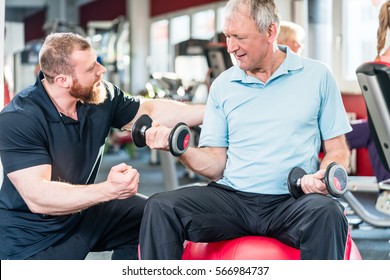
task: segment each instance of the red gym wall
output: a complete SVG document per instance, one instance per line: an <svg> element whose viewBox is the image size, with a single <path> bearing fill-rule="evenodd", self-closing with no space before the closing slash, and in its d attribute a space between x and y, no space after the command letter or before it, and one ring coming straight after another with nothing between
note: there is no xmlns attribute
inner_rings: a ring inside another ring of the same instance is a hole
<svg viewBox="0 0 390 280"><path fill-rule="evenodd" d="M201 5L218 2L225 2L225 0L172 0L168 0L164 1L160 0L150 0L150 8L151 6L150 16L152 17L176 11L194 7Z"/></svg>
<svg viewBox="0 0 390 280"><path fill-rule="evenodd" d="M79 6L79 23L81 27L85 30L89 21L94 20L113 20L119 16L126 16L127 11L126 7L127 3L127 0L117 0L113 1L107 0L98 0ZM25 41L26 43L36 39L43 39L45 36L45 32L42 28L46 20L47 7L40 11L30 16L25 18L24 22L25 30Z"/></svg>
<svg viewBox="0 0 390 280"><path fill-rule="evenodd" d="M95 0L95 1L79 6L79 25L85 29L88 22L92 20L112 20L120 16L125 16L127 12L127 0ZM224 1L226 0L168 0L164 1L160 0L150 0L150 16L153 17L172 12L207 4ZM40 11L28 17L24 20L25 32L25 42L27 43L36 39L42 39L45 37L45 33L42 27L46 20L46 15L47 9L45 8Z"/></svg>
<svg viewBox="0 0 390 280"><path fill-rule="evenodd" d="M90 21L109 20L113 20L120 16L126 16L127 12L127 0L95 0L95 1L79 6L79 22L80 26L86 30L87 24Z"/></svg>
<svg viewBox="0 0 390 280"><path fill-rule="evenodd" d="M45 22L46 16L46 8L45 8L40 11L30 16L25 18L24 23L24 38L26 43L37 39L41 39L45 37L45 31L43 30L43 26Z"/></svg>

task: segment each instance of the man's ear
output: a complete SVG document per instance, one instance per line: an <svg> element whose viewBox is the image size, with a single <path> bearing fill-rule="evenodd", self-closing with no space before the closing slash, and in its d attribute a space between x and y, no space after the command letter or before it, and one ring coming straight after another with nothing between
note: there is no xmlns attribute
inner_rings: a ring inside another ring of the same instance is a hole
<svg viewBox="0 0 390 280"><path fill-rule="evenodd" d="M278 28L276 23L274 22L270 24L267 31L268 33L269 38L270 42L272 42L276 41L277 37Z"/></svg>
<svg viewBox="0 0 390 280"><path fill-rule="evenodd" d="M61 87L68 88L71 86L71 80L72 80L70 76L66 75L57 75L54 79L55 84L56 84Z"/></svg>

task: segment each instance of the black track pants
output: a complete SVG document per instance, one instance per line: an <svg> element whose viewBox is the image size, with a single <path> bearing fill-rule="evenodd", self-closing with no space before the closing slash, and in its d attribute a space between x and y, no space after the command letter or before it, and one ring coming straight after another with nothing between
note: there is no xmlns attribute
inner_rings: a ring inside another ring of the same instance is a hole
<svg viewBox="0 0 390 280"><path fill-rule="evenodd" d="M112 259L138 259L138 245L139 229L146 200L147 198L137 195L124 200L116 200L94 206L82 212L83 217L78 226L61 240L45 250L38 253L29 259L35 259L48 260L53 259L64 260L68 259L73 260L85 259L89 252L113 250Z"/></svg>
<svg viewBox="0 0 390 280"><path fill-rule="evenodd" d="M348 231L348 225L342 205L335 199L319 194L305 195L296 200L289 195L267 195L239 192L228 187L211 182L208 186L195 186L157 194L150 197L147 202L140 232L140 251L141 259L181 259L183 251L183 242L187 240L198 242L208 242L224 240L249 235L259 235L273 237L288 245L301 249L301 259L343 259Z"/></svg>

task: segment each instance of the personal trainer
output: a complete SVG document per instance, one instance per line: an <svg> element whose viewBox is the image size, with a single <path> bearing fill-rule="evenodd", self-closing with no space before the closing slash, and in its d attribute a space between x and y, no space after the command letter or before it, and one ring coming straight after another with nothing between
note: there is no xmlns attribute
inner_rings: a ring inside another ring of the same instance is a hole
<svg viewBox="0 0 390 280"><path fill-rule="evenodd" d="M21 91L0 113L0 154L4 170L4 178L0 191L0 259L83 259L92 251L113 251L112 259L137 259L139 229L146 198L137 192L140 175L137 170L124 163L112 167L106 180L100 183L95 182L103 154L106 139L111 128L130 129L134 121L144 114L151 116L155 121L147 133L147 140L165 144L164 149L168 150L168 138L172 128L181 120L190 126L202 124L204 105L190 105L168 100L142 100L126 95L121 89L102 79L106 69L97 60L97 55L87 40L78 35L70 33L55 33L47 36L39 54L40 72L35 84ZM166 128L156 130L160 123Z"/></svg>
<svg viewBox="0 0 390 280"><path fill-rule="evenodd" d="M196 242L209 242L225 240L250 235L259 235L273 237L290 246L300 249L302 259L343 259L348 231L348 224L343 207L336 199L327 196L328 192L322 179L329 164L335 161L347 169L350 153L343 135L351 130L338 87L328 67L320 62L300 57L286 47L278 46L276 41L280 19L274 0L229 0L225 9L226 15L223 31L227 39L227 51L237 59L237 64L219 75L211 85L198 148L190 147L179 159L195 172L210 179L208 186L194 186L153 195L147 201L140 233L140 259L181 259L185 240ZM300 185L305 195L295 199L289 194L286 181L290 170L296 166L302 167L308 173L301 178ZM317 157L323 143L325 155L320 165Z"/></svg>

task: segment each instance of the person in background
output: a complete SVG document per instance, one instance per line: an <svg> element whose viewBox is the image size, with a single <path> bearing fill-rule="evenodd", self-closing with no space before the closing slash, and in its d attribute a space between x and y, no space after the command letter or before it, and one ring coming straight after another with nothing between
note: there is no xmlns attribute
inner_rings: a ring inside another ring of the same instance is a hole
<svg viewBox="0 0 390 280"><path fill-rule="evenodd" d="M293 22L287 21L281 21L280 24L280 28L279 33L277 39L277 43L280 45L284 45L288 46L291 50L299 55L301 55L304 47L303 41L305 37L305 32L302 26Z"/></svg>
<svg viewBox="0 0 390 280"><path fill-rule="evenodd" d="M112 167L105 181L94 183L101 163L106 140L111 128L129 129L140 115L147 114L155 121L152 126L165 125L167 133L147 133L147 138L167 143L170 129L183 120L190 126L202 124L204 105L192 105L166 100L143 100L127 96L120 88L102 79L106 69L97 61L95 52L87 40L73 33L54 33L47 36L39 54L40 71L35 84L19 92L0 113L0 155L3 166L4 178L0 191L0 259L84 259L91 251L113 251L112 259L137 259L139 231L146 198L138 193L140 174L132 166L122 163Z"/></svg>
<svg viewBox="0 0 390 280"><path fill-rule="evenodd" d="M379 16L378 15L379 24L377 32L377 55L376 60L384 62L390 63L390 46L386 46L386 48L385 48L387 33L389 32L390 28L390 14L389 16L390 10L390 1L385 1L387 2L383 3L380 9Z"/></svg>
<svg viewBox="0 0 390 280"><path fill-rule="evenodd" d="M198 147L190 147L179 159L196 173L208 178L211 182L206 186L193 186L156 194L150 197L147 202L140 230L140 259L181 259L185 240L196 242L213 242L251 235L270 236L294 248L300 248L301 259L344 259L348 230L348 224L343 207L339 201L330 197L322 180L329 163L336 162L348 168L350 154L344 134L351 130L338 87L328 67L321 62L300 57L285 46L276 45L280 19L278 10L273 0L229 0L225 9L226 16L223 31L227 38L227 51L234 56L238 63L219 75L212 83L208 99ZM301 186L305 194L297 200L290 195L287 186L287 179L290 169L301 166L309 174L302 177ZM324 147L325 155L320 164L318 159L321 143ZM151 140L147 145L152 148L164 148Z"/></svg>

